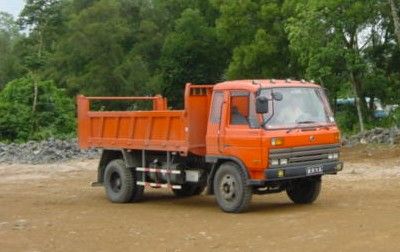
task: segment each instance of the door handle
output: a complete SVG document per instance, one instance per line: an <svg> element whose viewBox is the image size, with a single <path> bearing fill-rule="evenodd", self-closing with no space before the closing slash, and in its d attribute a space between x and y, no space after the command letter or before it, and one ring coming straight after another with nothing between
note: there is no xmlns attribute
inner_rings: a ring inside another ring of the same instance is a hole
<svg viewBox="0 0 400 252"><path fill-rule="evenodd" d="M223 148L231 147L231 145L227 144L222 145L225 147Z"/></svg>

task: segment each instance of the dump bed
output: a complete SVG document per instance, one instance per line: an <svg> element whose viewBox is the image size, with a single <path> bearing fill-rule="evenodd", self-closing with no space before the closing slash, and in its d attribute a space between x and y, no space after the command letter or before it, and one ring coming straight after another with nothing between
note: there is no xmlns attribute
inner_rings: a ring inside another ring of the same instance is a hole
<svg viewBox="0 0 400 252"><path fill-rule="evenodd" d="M80 95L77 98L78 114L78 142L81 148L125 149L167 151L174 151L179 152L183 155L187 155L189 152L198 155L205 155L205 139L212 89L213 85L198 85L186 84L185 93L185 106L183 110L168 110L166 99L160 96L148 97L87 97ZM149 100L153 100L153 110L147 111L90 111L90 103L92 100L123 100L128 101Z"/></svg>

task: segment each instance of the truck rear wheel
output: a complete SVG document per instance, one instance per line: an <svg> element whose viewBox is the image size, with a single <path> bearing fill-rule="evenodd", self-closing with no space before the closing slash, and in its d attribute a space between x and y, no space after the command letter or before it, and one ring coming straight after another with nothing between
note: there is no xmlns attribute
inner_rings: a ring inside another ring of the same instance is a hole
<svg viewBox="0 0 400 252"><path fill-rule="evenodd" d="M115 159L108 163L105 170L104 177L104 184L106 193L110 201L116 203L124 203L132 201L139 201L142 197L144 187L136 185L136 176L135 171L126 167L125 162L121 159Z"/></svg>
<svg viewBox="0 0 400 252"><path fill-rule="evenodd" d="M199 195L204 191L205 187L205 185L194 184L188 183L184 183L186 184L183 184L181 189L173 189L173 192L175 196L180 197L188 197L192 196Z"/></svg>
<svg viewBox="0 0 400 252"><path fill-rule="evenodd" d="M309 204L315 201L317 198L320 192L321 188L321 177L316 177L312 178L308 178L296 180L291 182L289 186L286 189L287 194L291 200L295 203L300 204Z"/></svg>
<svg viewBox="0 0 400 252"><path fill-rule="evenodd" d="M223 211L227 212L236 213L243 212L248 206L251 200L252 194L251 187L246 185L246 176L244 172L236 163L232 162L226 162L221 165L217 171L214 177L214 191L216 198L218 204Z"/></svg>

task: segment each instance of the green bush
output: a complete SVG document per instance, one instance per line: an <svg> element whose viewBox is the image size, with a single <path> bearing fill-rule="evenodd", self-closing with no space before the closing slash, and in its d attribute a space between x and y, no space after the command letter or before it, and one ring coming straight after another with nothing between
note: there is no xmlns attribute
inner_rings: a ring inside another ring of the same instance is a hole
<svg viewBox="0 0 400 252"><path fill-rule="evenodd" d="M338 109L335 114L335 118L338 126L345 135L350 135L358 133L359 129L359 124L357 115L357 111L355 106L347 105L338 106ZM391 112L387 117L379 118L375 118L371 115L364 119L365 126L366 130L372 129L378 127L385 128L389 128L395 126L400 127L400 108L395 109L397 110Z"/></svg>
<svg viewBox="0 0 400 252"><path fill-rule="evenodd" d="M395 126L400 127L400 108L395 109L397 110L391 112L387 117L376 120L372 122L371 121L372 127L378 127L389 128Z"/></svg>
<svg viewBox="0 0 400 252"><path fill-rule="evenodd" d="M0 141L15 141L38 140L45 139L50 137L65 138L73 136L76 124L74 110L74 103L72 99L66 96L63 90L57 88L52 81L44 81L36 80L31 76L28 76L9 82L6 86L0 93ZM35 109L33 109L34 93L34 82L37 82L38 91L37 102Z"/></svg>
<svg viewBox="0 0 400 252"><path fill-rule="evenodd" d="M398 108L390 114L390 116L393 120L397 127L400 127L400 108Z"/></svg>
<svg viewBox="0 0 400 252"><path fill-rule="evenodd" d="M351 134L355 133L358 129L358 121L356 108L353 106L341 106L339 110L339 111L336 112L335 117L337 124L341 131L345 134Z"/></svg>

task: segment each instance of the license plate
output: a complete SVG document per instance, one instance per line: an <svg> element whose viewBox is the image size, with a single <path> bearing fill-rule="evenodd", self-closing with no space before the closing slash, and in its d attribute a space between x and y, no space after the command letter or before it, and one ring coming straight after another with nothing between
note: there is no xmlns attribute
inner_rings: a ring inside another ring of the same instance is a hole
<svg viewBox="0 0 400 252"><path fill-rule="evenodd" d="M323 174L323 170L322 165L314 165L316 166L311 166L306 168L306 176L318 175Z"/></svg>

